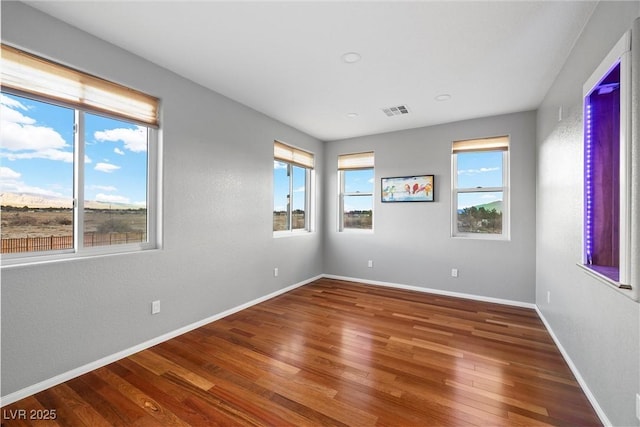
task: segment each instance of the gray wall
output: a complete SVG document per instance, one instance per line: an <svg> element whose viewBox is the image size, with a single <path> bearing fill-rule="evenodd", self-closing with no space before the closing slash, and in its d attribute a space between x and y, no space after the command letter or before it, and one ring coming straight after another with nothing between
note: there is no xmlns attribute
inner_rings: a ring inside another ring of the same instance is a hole
<svg viewBox="0 0 640 427"><path fill-rule="evenodd" d="M335 275L457 292L529 303L534 303L535 246L535 112L525 112L326 143L325 162L325 273ZM511 188L511 241L451 238L451 142L455 140L501 135L510 134ZM337 232L338 181L337 158L339 154L371 150L375 151L374 233ZM435 203L380 203L380 178L418 174L435 174ZM449 277L452 267L459 268L459 278ZM367 268L367 260L374 260L374 268Z"/></svg>
<svg viewBox="0 0 640 427"><path fill-rule="evenodd" d="M272 198L273 140L278 139L315 152L319 172L323 166L322 143L306 135L43 14L20 3L2 2L2 37L4 41L160 97L162 101L162 137L164 145L164 250L2 269L2 392L3 396L143 342L322 273L322 212L318 212L318 231L308 236L274 239L272 235ZM150 316L150 301L161 299L162 313ZM317 172L317 193L321 193L322 173ZM272 276L276 265L280 273L278 279Z"/></svg>
<svg viewBox="0 0 640 427"><path fill-rule="evenodd" d="M612 424L620 426L640 425L635 416L635 393L640 393L640 305L626 296L585 274L576 264L581 260L582 228L582 187L583 183L582 146L583 125L582 118L582 85L640 13L640 2L600 2L538 112L537 231L536 303L577 368ZM566 117L558 123L558 109L562 105ZM551 302L547 304L547 292L551 293Z"/></svg>

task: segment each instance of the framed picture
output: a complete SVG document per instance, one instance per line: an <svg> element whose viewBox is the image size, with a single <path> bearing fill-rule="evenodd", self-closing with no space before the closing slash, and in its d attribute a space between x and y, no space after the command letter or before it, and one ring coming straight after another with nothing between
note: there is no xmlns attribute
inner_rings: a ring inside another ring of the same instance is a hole
<svg viewBox="0 0 640 427"><path fill-rule="evenodd" d="M418 175L416 176L394 177L382 178L381 182L382 202L434 202L434 175Z"/></svg>

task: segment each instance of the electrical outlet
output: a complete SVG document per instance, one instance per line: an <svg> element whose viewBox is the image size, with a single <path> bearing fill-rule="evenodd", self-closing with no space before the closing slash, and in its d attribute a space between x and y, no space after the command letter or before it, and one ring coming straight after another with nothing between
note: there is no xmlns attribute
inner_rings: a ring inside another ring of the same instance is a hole
<svg viewBox="0 0 640 427"><path fill-rule="evenodd" d="M160 300L152 301L151 314L158 314L160 311Z"/></svg>
<svg viewBox="0 0 640 427"><path fill-rule="evenodd" d="M279 273L279 270L276 266L273 271L274 277L278 277Z"/></svg>
<svg viewBox="0 0 640 427"><path fill-rule="evenodd" d="M636 416L639 421L640 419L640 394L636 394Z"/></svg>
<svg viewBox="0 0 640 427"><path fill-rule="evenodd" d="M373 268L373 260L368 260L368 268Z"/></svg>
<svg viewBox="0 0 640 427"><path fill-rule="evenodd" d="M547 291L547 301L548 305L550 303L551 295L550 291Z"/></svg>
<svg viewBox="0 0 640 427"><path fill-rule="evenodd" d="M451 277L457 278L458 276L458 269L456 268L452 268L451 271Z"/></svg>

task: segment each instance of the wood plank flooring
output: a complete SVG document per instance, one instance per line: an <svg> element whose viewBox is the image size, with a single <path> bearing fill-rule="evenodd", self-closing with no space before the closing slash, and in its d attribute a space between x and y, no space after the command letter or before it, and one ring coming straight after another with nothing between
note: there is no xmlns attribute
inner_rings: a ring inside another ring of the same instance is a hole
<svg viewBox="0 0 640 427"><path fill-rule="evenodd" d="M384 426L493 426L602 425L534 310L328 279L322 279L2 408L4 426L52 425L71 426ZM56 419L48 421L38 420L53 411Z"/></svg>

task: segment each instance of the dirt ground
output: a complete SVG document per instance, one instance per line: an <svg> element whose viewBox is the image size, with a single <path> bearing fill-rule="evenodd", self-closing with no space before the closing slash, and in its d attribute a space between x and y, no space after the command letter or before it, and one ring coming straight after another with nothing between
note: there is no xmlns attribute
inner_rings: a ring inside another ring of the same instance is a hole
<svg viewBox="0 0 640 427"><path fill-rule="evenodd" d="M72 210L68 209L45 210L35 209L31 210L4 210L0 213L2 239L33 237L66 236L73 234L73 217ZM110 220L124 224L132 231L146 231L146 210L86 210L85 215L85 232L96 232L100 224Z"/></svg>

